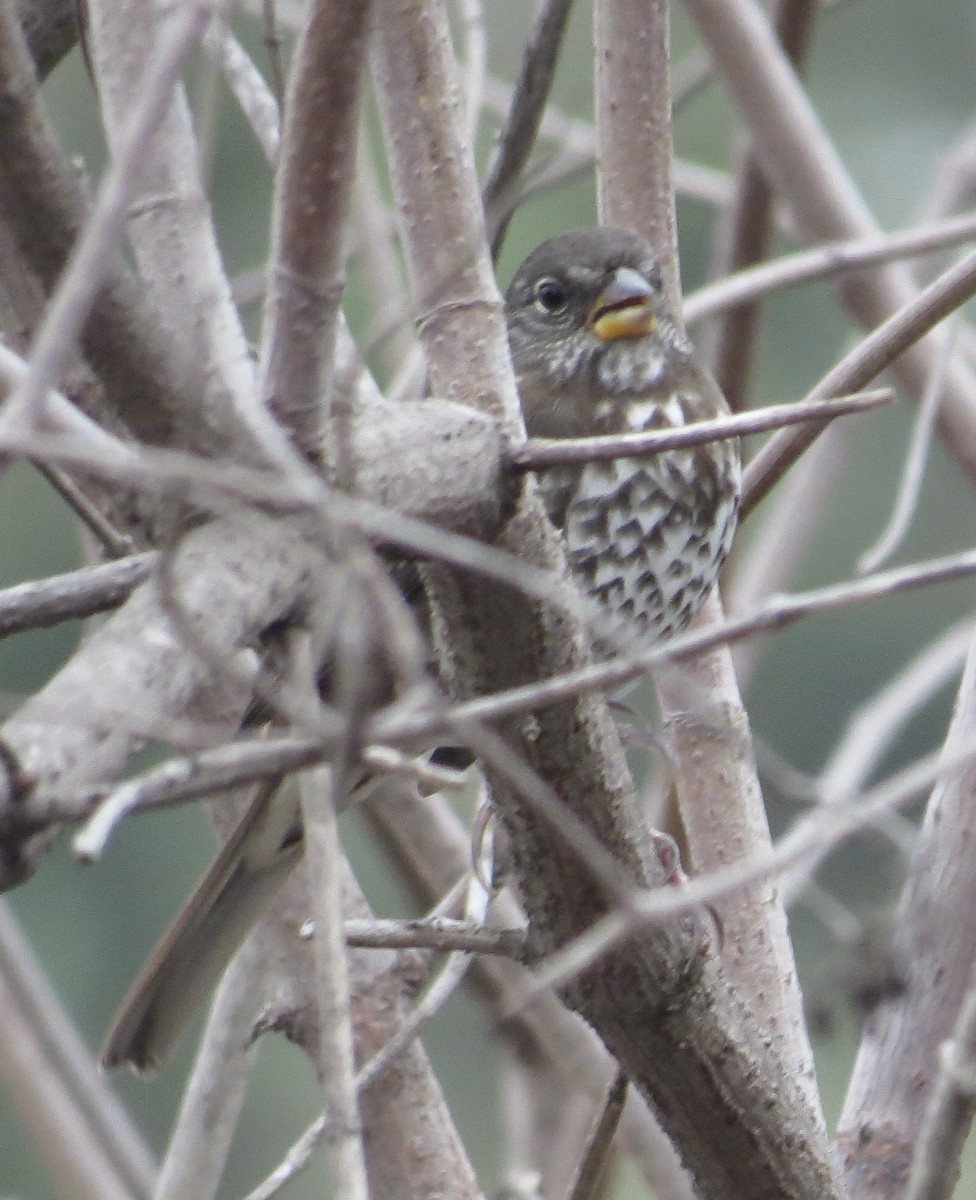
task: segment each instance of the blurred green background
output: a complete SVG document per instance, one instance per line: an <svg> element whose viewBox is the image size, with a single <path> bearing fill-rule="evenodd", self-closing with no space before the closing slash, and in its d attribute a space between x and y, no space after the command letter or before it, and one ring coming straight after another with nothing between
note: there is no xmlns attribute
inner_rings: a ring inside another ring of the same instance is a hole
<svg viewBox="0 0 976 1200"><path fill-rule="evenodd" d="M969 0L851 0L829 6L821 18L808 73L813 100L871 207L887 229L910 225L923 211L946 152L965 133L976 103L976 9ZM9 898L78 1026L95 1048L131 975L207 861L214 843L204 818L190 809L128 823L95 869L78 867L61 841L34 879ZM823 764L848 715L934 636L974 608L971 584L959 583L805 622L769 641L746 697L756 732L798 767L814 773ZM914 411L902 396L895 407L848 424L845 466L794 585L801 588L848 577L888 519ZM486 1025L472 1003L462 995L433 1023L425 1039L487 1194L497 1186L500 1168L498 1100ZM280 1039L265 1039L222 1196L238 1196L268 1171L317 1111L317 1090L304 1059ZM769 305L754 404L799 398L849 343L852 332L828 285L815 284L777 296ZM269 175L255 144L228 97L221 94L211 170L216 218L228 267L233 274L261 266L267 247ZM850 994L851 956L800 906L794 922L808 998L818 1018L817 1053L830 1119L836 1116L859 1022ZM79 564L76 536L60 502L30 469L17 466L0 479L0 518L3 534L0 587ZM921 504L897 560L907 561L965 547L973 541L973 492L937 444L927 468ZM846 904L872 918L897 888L901 865L884 842L864 836L835 856L819 876ZM43 93L68 153L80 156L96 178L104 160L96 109L77 51L50 78ZM595 219L592 180L588 175L528 204L513 222L499 269L503 284L521 257L545 235ZM42 684L73 649L79 629L68 626L0 641L0 685L8 710ZM735 117L718 90L709 86L678 113L677 153L721 169L729 166ZM150 1083L119 1076L117 1089L157 1150L163 1147L193 1046L187 1038L176 1061ZM50 1196L50 1185L5 1098L0 1094L0 1195ZM557 106L581 118L591 114L590 6L578 4L554 96ZM491 73L512 79L533 7L522 0L485 0ZM405 907L386 866L353 815L344 827L364 887L382 915L402 914ZM699 200L679 204L683 275L688 290L706 280L713 212ZM939 744L953 693L948 687L919 715L882 766L889 770ZM322 1195L323 1170L317 1166L282 1193L293 1200ZM354 271L349 294L354 329L370 324L364 288ZM695 38L678 5L673 20L677 60L694 50ZM264 65L258 22L243 14L235 27ZM206 69L197 61L187 76L192 97L207 93ZM780 830L796 809L771 797L771 820ZM618 1195L637 1198L648 1192L624 1170ZM490 150L495 124L486 120L480 142L482 167ZM976 1185L963 1182L959 1196L976 1196ZM249 329L256 333L256 312L248 310Z"/></svg>

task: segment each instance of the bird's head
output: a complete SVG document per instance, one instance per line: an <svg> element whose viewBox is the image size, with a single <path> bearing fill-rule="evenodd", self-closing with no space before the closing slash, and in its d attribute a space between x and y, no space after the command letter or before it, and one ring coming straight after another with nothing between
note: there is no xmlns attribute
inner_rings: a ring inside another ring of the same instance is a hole
<svg viewBox="0 0 976 1200"><path fill-rule="evenodd" d="M520 265L506 293L506 314L511 351L529 431L545 436L573 436L619 425L613 416L635 398L666 392L673 368L683 362L690 350L664 299L660 268L651 246L642 238L626 230L599 227L568 232L542 243Z"/></svg>

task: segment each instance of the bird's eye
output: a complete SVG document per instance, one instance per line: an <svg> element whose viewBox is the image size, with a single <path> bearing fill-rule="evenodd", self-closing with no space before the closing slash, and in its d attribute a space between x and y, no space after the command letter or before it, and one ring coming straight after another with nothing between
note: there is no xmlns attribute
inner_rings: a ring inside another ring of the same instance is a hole
<svg viewBox="0 0 976 1200"><path fill-rule="evenodd" d="M557 280L549 277L544 277L537 282L534 289L534 295L536 306L547 314L556 314L566 309L567 301L565 289Z"/></svg>

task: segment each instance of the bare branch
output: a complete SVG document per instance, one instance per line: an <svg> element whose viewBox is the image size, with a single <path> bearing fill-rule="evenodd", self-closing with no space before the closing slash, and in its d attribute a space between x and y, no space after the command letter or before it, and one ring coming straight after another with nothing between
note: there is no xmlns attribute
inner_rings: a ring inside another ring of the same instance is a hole
<svg viewBox="0 0 976 1200"><path fill-rule="evenodd" d="M845 1159L845 1169L858 1181L851 1190L860 1200L902 1193L916 1151L926 1110L934 1103L933 1092L939 1072L939 1048L953 1033L972 984L972 927L970 916L976 908L976 868L972 860L971 819L975 778L972 759L976 713L976 645L972 642L941 759L942 768L927 804L919 840L893 922L896 952L902 953L909 970L909 984L898 1004L879 1008L863 1038L838 1128L838 1142ZM888 1162L884 1190L879 1189L876 1164L880 1155ZM942 1162L942 1172L951 1175L951 1163ZM942 1127L955 1138L959 1128Z"/></svg>
<svg viewBox="0 0 976 1200"><path fill-rule="evenodd" d="M0 6L0 66L7 117L0 124L0 157L11 167L0 175L0 206L12 228L21 253L49 294L57 285L87 211L77 178L64 160L38 102L30 64L9 1ZM113 256L105 266L104 277L94 296L91 315L83 327L81 346L104 383L109 399L130 429L153 444L193 445L184 423L185 401L181 388L186 371L160 333L157 317L149 312L138 287ZM209 430L212 444L218 431Z"/></svg>
<svg viewBox="0 0 976 1200"><path fill-rule="evenodd" d="M808 401L863 387L947 316L958 308L976 292L976 251L949 269L869 335L828 372L808 395ZM774 436L750 463L744 475L742 509L744 514L754 507L817 435L817 425Z"/></svg>
<svg viewBox="0 0 976 1200"><path fill-rule="evenodd" d="M736 193L732 201L722 212L712 272L720 277L765 259L772 233L775 197L746 138L740 145L736 173ZM711 359L716 379L733 412L745 408L746 390L758 348L761 306L755 302L726 313L720 324ZM819 9L818 0L778 0L771 10L775 32L788 58L796 67L806 59Z"/></svg>
<svg viewBox="0 0 976 1200"><path fill-rule="evenodd" d="M541 137L555 142L559 148L550 160L544 157L538 168L528 169L518 203L592 169L596 160L596 133L592 124L561 111L553 105L548 105L543 114L540 130ZM678 159L674 163L675 186L678 193L700 200L711 206L721 206L730 197L730 181L727 174L699 163ZM486 82L485 99L488 108L504 119L511 103L512 86L490 77Z"/></svg>
<svg viewBox="0 0 976 1200"><path fill-rule="evenodd" d="M875 570L889 559L905 536L918 503L924 469L929 455L932 433L942 397L947 369L954 346L954 324L944 328L942 351L920 401L900 482L889 521L874 545L863 553L858 562L859 571L866 572Z"/></svg>
<svg viewBox="0 0 976 1200"><path fill-rule="evenodd" d="M0 1041L0 1075L5 1091L33 1135L31 1139L60 1189L79 1200L140 1200L150 1195L156 1171L152 1156L112 1092L98 1072L88 1050L65 1013L6 904L0 902L0 1013L6 1035Z"/></svg>
<svg viewBox="0 0 976 1200"><path fill-rule="evenodd" d="M605 1L595 7L596 112L601 151L597 207L603 222L634 227L647 236L658 251L673 311L681 312L672 169L671 109L668 79L670 40L667 4L660 0ZM674 762L676 795L693 862L700 871L728 861L730 848L746 859L769 850L770 836L751 748L749 725L727 646L661 671L656 688ZM784 907L776 895L763 888L741 893L725 906L721 919L727 932L722 962L738 996L754 1016L772 1050L800 1091L796 1108L781 1116L782 1123L795 1123L809 1150L807 1187L816 1176L818 1188L829 1194L824 1127ZM714 592L698 615L699 622L721 621L721 606ZM733 1171L738 1156L727 1155Z"/></svg>
<svg viewBox="0 0 976 1200"><path fill-rule="evenodd" d="M192 1195L195 1200L212 1200L218 1189L244 1101L250 1063L247 1055L263 994L256 984L264 966L257 943L249 941L230 965L218 989L170 1139L153 1200L175 1200Z"/></svg>
<svg viewBox="0 0 976 1200"><path fill-rule="evenodd" d="M976 551L968 551L801 593L770 598L756 613L687 632L649 650L616 659L460 703L433 718L407 716L390 720L380 717L370 735L382 743L433 732L430 726L468 721L491 722L513 714L553 704L587 692L612 690L641 677L657 665L673 658L689 657L715 646L788 626L800 618L942 582L946 582L976 573Z"/></svg>
<svg viewBox="0 0 976 1200"><path fill-rule="evenodd" d="M59 282L34 343L28 376L8 402L8 407L30 423L42 408L44 394L67 364L74 344L85 324L99 288L114 257L117 242L135 186L135 165L143 155L169 99L184 60L198 41L210 16L209 6L193 2L175 13L144 81L139 105L131 115L124 143L108 171L88 225L72 251L70 262Z"/></svg>
<svg viewBox="0 0 976 1200"><path fill-rule="evenodd" d="M524 50L519 75L512 92L505 124L499 136L498 146L482 191L483 202L493 253L496 257L510 217L514 211L517 194L543 119L573 0L546 0L538 15Z"/></svg>
<svg viewBox="0 0 976 1200"><path fill-rule="evenodd" d="M906 1193L906 1200L949 1200L960 1175L960 1158L972 1123L974 1095L976 1091L976 986L971 982L961 1006L950 1038L939 1047L939 1072L933 1084L931 1097L924 1116Z"/></svg>
<svg viewBox="0 0 976 1200"><path fill-rule="evenodd" d="M687 0L687 7L713 57L717 74L722 78L753 136L756 155L778 195L787 203L802 235L811 241L877 235L877 227L816 116L809 101L779 45L762 9L748 0ZM957 358L951 368L939 426L948 450L971 477L976 473L976 380ZM842 284L841 295L859 322L870 328L913 301L916 289L906 268L890 265ZM936 347L924 341L899 360L894 369L915 394L920 394L933 366Z"/></svg>
<svg viewBox="0 0 976 1200"><path fill-rule="evenodd" d="M246 51L223 20L216 18L208 26L203 39L204 49L220 70L250 125L266 159L272 164L276 162L280 137L280 115L277 101Z"/></svg>
<svg viewBox="0 0 976 1200"><path fill-rule="evenodd" d="M114 562L14 586L0 592L0 638L29 629L46 627L66 620L82 618L117 607L149 574L157 556L151 552Z"/></svg>
<svg viewBox="0 0 976 1200"><path fill-rule="evenodd" d="M704 647L748 636L841 605L869 600L908 588L976 572L976 555L969 553L803 594L772 599L760 612L683 636L634 662L615 662L465 704L441 714L379 718L377 733L388 742L409 744L412 740L439 737L473 718L483 722L552 703L579 690L611 690L644 673L650 664ZM208 751L187 759L176 759L117 789L83 843L86 853L96 855L106 833L124 813L174 804L217 790L317 763L336 745L320 731L315 739L293 738L263 739ZM889 698L873 699L862 720L852 721L849 743L859 765L852 776L847 754L839 750L824 780L827 790L846 797L860 784L874 758L865 760L863 750L869 746L875 758L918 700L920 689L930 690L941 682L958 658L958 639L969 632L968 622L933 647L937 654L924 656L898 681ZM91 810L98 796L83 792L76 800L66 796L35 808L32 818L40 824L81 819ZM366 748L367 760L382 768L384 753Z"/></svg>
<svg viewBox="0 0 976 1200"><path fill-rule="evenodd" d="M5 757L4 793L0 803L8 877L31 870L33 849L22 840L33 832L31 805L60 790L115 777L142 738L130 728L126 715L139 712L143 731L170 716L183 716L197 691L212 684L206 664L186 652L161 609L151 580L134 593L123 609L89 638L81 651L2 728ZM222 647L230 659L274 619L292 612L297 597L314 586L309 573L317 554L297 531L252 516L211 526L191 534L184 543L177 568L185 609L205 630L211 645ZM248 700L237 687L230 708L242 709ZM320 560L321 580L328 578L328 567Z"/></svg>
<svg viewBox="0 0 976 1200"><path fill-rule="evenodd" d="M591 968L616 945L632 934L635 923L667 921L676 915L711 906L732 893L790 871L812 871L847 837L878 821L887 812L908 803L933 785L943 786L971 768L976 748L971 744L946 755L929 755L845 804L819 806L764 855L744 860L688 880L682 887L647 891L636 898L633 915L614 909L575 940L558 949L535 974L533 986L521 995L514 1011L534 1001L540 991L566 986L564 982ZM874 1102L880 1106L891 1099L878 1097ZM869 1159L872 1151L868 1147L864 1157ZM876 1055L872 1053L872 1065L876 1065ZM915 1075L916 1087L921 1076Z"/></svg>
<svg viewBox="0 0 976 1200"><path fill-rule="evenodd" d="M625 1104L629 1082L624 1073L618 1073L607 1092L604 1106L591 1133L567 1200L598 1200L612 1150L612 1144Z"/></svg>
<svg viewBox="0 0 976 1200"><path fill-rule="evenodd" d="M509 452L509 464L519 470L538 470L555 466L663 453L670 450L704 444L715 440L745 436L808 421L828 420L855 412L863 412L891 403L893 396L891 389L879 389L830 400L778 405L699 422L689 426L675 429L655 429L647 432L574 439L553 439L531 438Z"/></svg>
<svg viewBox="0 0 976 1200"><path fill-rule="evenodd" d="M316 980L320 1019L320 1072L327 1097L322 1129L330 1151L331 1176L337 1195L356 1200L370 1200L357 1096L349 992L349 974L342 937L341 909L342 850L337 831L334 797L336 769L313 768L300 776L305 850L315 931Z"/></svg>
<svg viewBox="0 0 976 1200"><path fill-rule="evenodd" d="M699 289L685 298L683 311L686 323L691 325L727 309L778 290L821 279L831 279L849 270L856 270L906 257L926 254L976 238L976 215L966 215L912 228L903 232L828 243L735 273Z"/></svg>
<svg viewBox="0 0 976 1200"><path fill-rule="evenodd" d="M84 462L86 453L100 452L121 468L133 468L138 461L137 451L130 445L109 433L78 409L61 393L49 390L44 399L44 411L42 428L65 438ZM44 443L44 434L36 430L31 436L15 429L5 409L0 415L0 440L8 454L20 454L27 458L41 460L52 457ZM0 374L8 394L26 382L29 372L28 364L8 348L0 345Z"/></svg>
<svg viewBox="0 0 976 1200"><path fill-rule="evenodd" d="M202 175L201 157L184 89L176 69L149 120L141 142L132 141L133 119L146 103L146 94L171 31L173 16L160 0L89 0L87 45L112 161L122 164L122 213L143 281L171 339L180 346L196 383L192 416L203 430L226 423L239 426L242 432L238 454L263 462L259 445L281 458L283 437L257 399L254 366L223 266ZM188 40L188 50L197 47L215 11L220 15L221 5L202 5Z"/></svg>
<svg viewBox="0 0 976 1200"><path fill-rule="evenodd" d="M133 553L133 538L121 532L107 519L96 505L65 471L52 465L36 461L35 466L38 471L49 483L75 514L107 557L116 558Z"/></svg>
<svg viewBox="0 0 976 1200"><path fill-rule="evenodd" d="M670 310L681 313L672 155L670 75L670 36L667 5L660 0L594 4L594 93L599 162L597 177L597 205L601 223L637 230L645 236L660 257Z"/></svg>
<svg viewBox="0 0 976 1200"><path fill-rule="evenodd" d="M359 1071L356 1078L356 1087L364 1091L377 1083L391 1064L419 1034L422 1026L434 1016L460 985L471 964L471 955L463 951L452 951L444 964L399 1030ZM465 910L466 919L481 923L485 918L488 896L479 880L472 875L468 888L468 898Z"/></svg>
<svg viewBox="0 0 976 1200"><path fill-rule="evenodd" d="M480 958L473 964L469 978L500 1028L513 1038L515 1046L532 1061L545 1060L567 1093L580 1088L593 1103L601 1102L614 1072L611 1059L592 1030L549 993L511 1022L502 1022L502 1013L516 995L522 994L527 977L525 971L511 960ZM470 835L449 805L438 796L420 797L393 788L375 792L364 803L371 820L406 878L428 901L446 890L470 865ZM652 1117L642 1098L634 1092L624 1112L620 1130L620 1141L656 1194L671 1200L693 1200L693 1187L677 1159L673 1145ZM494 918L512 926L523 919L510 895L505 891L493 901Z"/></svg>
<svg viewBox="0 0 976 1200"><path fill-rule="evenodd" d="M379 948L424 948L439 951L460 951L472 953L501 955L519 960L527 955L526 935L522 929L506 929L483 925L469 919L455 920L441 917L410 921L379 920L347 921L344 927L346 942L352 946Z"/></svg>
<svg viewBox="0 0 976 1200"><path fill-rule="evenodd" d="M408 1200L424 1200L437 1188L448 1188L449 1194L459 1200L478 1200L480 1193L448 1118L442 1097L416 1038L425 1020L450 995L463 972L458 969L469 956L453 954L422 1002L407 1013L403 1011L400 969L369 969L378 957L352 956L357 1054L367 1064L356 1077L358 1099L370 1137L367 1143L369 1176L374 1195L396 1195ZM310 1126L269 1176L249 1194L245 1200L267 1200L306 1166L328 1130L324 1115ZM364 910L366 905L347 878L345 911ZM369 1077L378 1078L374 1067L395 1074L388 1088L369 1087ZM373 923L356 916L348 923Z"/></svg>
<svg viewBox="0 0 976 1200"><path fill-rule="evenodd" d="M285 127L276 183L270 280L271 287L263 336L264 392L305 458L317 461L321 450L323 414L328 411L337 320L343 284L342 229L355 165L362 69L371 11L369 0L350 5L341 0L315 0L295 53L285 111Z"/></svg>

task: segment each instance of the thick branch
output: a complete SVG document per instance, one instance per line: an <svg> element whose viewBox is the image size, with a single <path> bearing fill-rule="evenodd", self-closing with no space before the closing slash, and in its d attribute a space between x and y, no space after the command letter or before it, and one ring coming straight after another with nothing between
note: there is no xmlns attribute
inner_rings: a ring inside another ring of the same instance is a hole
<svg viewBox="0 0 976 1200"><path fill-rule="evenodd" d="M601 137L601 171L606 161L613 169L599 189L599 213L605 224L631 224L653 240L663 258L664 277L672 283L675 312L680 312L671 156L668 6L661 0L606 0L596 6L597 122ZM677 798L694 868L702 873L733 858L744 859L769 851L770 836L752 752L750 728L727 646L668 667L658 678L658 694L669 747L674 757ZM741 892L722 906L720 917L725 931L722 958L738 1000L748 1008L772 1053L768 1065L772 1087L780 1069L799 1085L802 1098L795 1108L784 1106L776 1115L775 1138L783 1138L790 1127L808 1141L810 1174L798 1186L830 1193L823 1122L784 907L775 892L765 886ZM748 1138L737 1147L727 1146L727 1170L744 1178L754 1170ZM721 621L723 615L717 595L712 595L699 615L700 625ZM769 1186L778 1171L772 1154L767 1165Z"/></svg>
<svg viewBox="0 0 976 1200"><path fill-rule="evenodd" d="M197 445L205 445L211 427L218 429L241 424L240 457L250 441L273 450L283 435L257 400L254 366L223 264L200 166L201 153L195 137L185 88L178 81L158 118L148 150L132 165L127 228L141 275L172 344L179 346L193 373L194 390L184 403L199 431ZM160 0L88 0L88 45L107 142L114 160L125 155L133 113L137 112L146 86L165 44L170 15Z"/></svg>
<svg viewBox="0 0 976 1200"><path fill-rule="evenodd" d="M657 1108L707 1198L748 1193L754 1200L831 1194L816 1145L782 1118L803 1108L795 1083L784 1074L769 1080L758 1033L745 1022L711 960L704 956L694 920L667 923L649 937L636 937L565 989L570 1002L590 1020L634 1081ZM421 327L433 389L503 415L509 429L519 428L499 304L481 228L477 182L470 153L460 137L446 12L436 1L383 0L379 7L377 71L391 168L415 291L421 299ZM618 740L603 705L578 697L536 714L531 722L504 720L498 726L510 744L602 841L623 869L649 885L665 883L669 874L648 845ZM455 688L479 695L541 678L586 660L579 625L482 580L435 579L436 625L451 640L443 659ZM541 948L555 948L607 911L608 899L572 852L554 841L547 826L527 811L517 788L490 771L494 799L510 834L520 889ZM533 496L527 496L506 528L502 543L539 565L566 570Z"/></svg>
<svg viewBox="0 0 976 1200"><path fill-rule="evenodd" d="M844 1153L851 1195L859 1200L894 1200L904 1194L923 1120L939 1070L939 1048L952 1036L962 1003L972 981L972 915L976 910L976 864L973 857L972 818L976 772L971 764L940 782L931 794L910 871L893 924L897 951L907 970L907 988L902 996L878 1009L865 1031L838 1130L838 1141ZM950 759L972 745L976 714L976 647L972 644L943 753ZM952 1164L943 1163L943 1170L952 1171Z"/></svg>
<svg viewBox="0 0 976 1200"><path fill-rule="evenodd" d="M265 341L265 391L302 453L315 458L319 452L323 400L328 403L337 320L343 284L342 229L356 158L360 86L371 8L369 0L314 0L297 47L287 99L275 199L271 283Z"/></svg>
<svg viewBox="0 0 976 1200"><path fill-rule="evenodd" d="M85 219L87 206L77 177L65 161L37 99L32 65L8 0L0 8L0 159L7 165L0 175L0 210L10 223L21 252L49 295L54 290ZM82 351L100 376L116 413L138 437L151 443L187 447L196 446L201 432L192 406L186 400L194 391L188 384L189 365L172 350L136 281L114 255L96 294L81 337ZM238 441L229 430L207 429L207 448L213 454Z"/></svg>
<svg viewBox="0 0 976 1200"><path fill-rule="evenodd" d="M161 602L155 578L142 585L122 610L86 642L66 666L2 728L2 749L6 775L0 809L0 844L4 846L3 885L8 886L30 872L37 849L23 839L32 829L31 804L59 791L115 778L135 750L149 737L186 713L201 687L215 687L212 663L187 650L180 633ZM252 643L263 628L292 612L303 597L311 599L327 575L327 563L302 536L296 525L254 517L217 523L187 536L170 570L183 610L183 619L227 665L226 692L235 693L239 710L248 700L240 690L238 650Z"/></svg>

